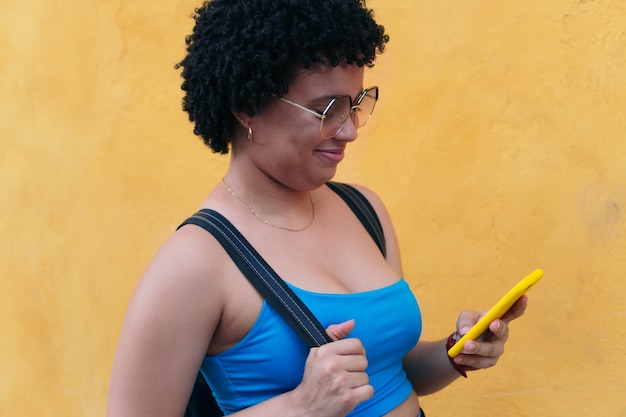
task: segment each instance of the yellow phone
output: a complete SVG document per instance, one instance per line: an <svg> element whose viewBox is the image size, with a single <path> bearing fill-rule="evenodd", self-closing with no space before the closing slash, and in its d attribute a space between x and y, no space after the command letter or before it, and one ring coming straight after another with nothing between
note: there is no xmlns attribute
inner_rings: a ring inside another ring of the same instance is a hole
<svg viewBox="0 0 626 417"><path fill-rule="evenodd" d="M492 321L499 318L511 308L517 300L538 282L542 278L544 273L541 269L537 269L521 280L494 305L468 332L464 335L448 350L448 354L452 359L463 351L465 342L469 340L475 340L485 332Z"/></svg>

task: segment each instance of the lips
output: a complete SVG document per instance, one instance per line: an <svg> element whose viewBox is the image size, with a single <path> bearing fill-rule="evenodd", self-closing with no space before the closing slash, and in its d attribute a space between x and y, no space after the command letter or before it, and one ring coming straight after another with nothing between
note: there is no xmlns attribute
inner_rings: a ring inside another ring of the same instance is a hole
<svg viewBox="0 0 626 417"><path fill-rule="evenodd" d="M325 158L335 163L341 162L344 157L344 149L342 148L340 149L320 149L316 150L316 154L317 153L324 158Z"/></svg>

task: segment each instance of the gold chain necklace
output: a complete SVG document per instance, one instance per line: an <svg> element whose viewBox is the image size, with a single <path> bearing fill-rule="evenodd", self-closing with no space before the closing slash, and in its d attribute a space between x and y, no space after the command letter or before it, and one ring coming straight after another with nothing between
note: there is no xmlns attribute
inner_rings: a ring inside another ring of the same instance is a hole
<svg viewBox="0 0 626 417"><path fill-rule="evenodd" d="M258 220L267 225L280 229L293 232L297 232L302 231L306 229L313 223L315 216L315 210L313 200L310 192L308 193L311 206L312 213L311 218L307 224L303 227L295 229L281 226L277 225L266 220L259 216L249 203L247 202L233 191L226 182L223 176L222 181L225 188L231 193L233 197L245 204L249 210L251 214L255 216Z"/></svg>

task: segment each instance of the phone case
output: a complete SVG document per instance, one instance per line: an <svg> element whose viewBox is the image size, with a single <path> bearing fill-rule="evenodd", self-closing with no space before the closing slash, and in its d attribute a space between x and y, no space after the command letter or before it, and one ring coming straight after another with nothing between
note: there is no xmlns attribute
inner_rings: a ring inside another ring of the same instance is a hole
<svg viewBox="0 0 626 417"><path fill-rule="evenodd" d="M471 340L475 340L485 332L492 321L499 318L511 308L515 302L539 281L543 276L543 270L537 269L521 280L496 303L475 325L448 350L448 354L452 359L462 352L466 341Z"/></svg>

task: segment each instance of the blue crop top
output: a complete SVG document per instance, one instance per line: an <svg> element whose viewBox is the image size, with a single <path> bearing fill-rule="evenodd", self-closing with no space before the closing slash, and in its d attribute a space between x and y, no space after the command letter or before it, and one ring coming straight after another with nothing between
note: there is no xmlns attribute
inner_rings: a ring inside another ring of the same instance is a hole
<svg viewBox="0 0 626 417"><path fill-rule="evenodd" d="M410 395L412 388L402 367L402 358L417 344L421 331L421 314L417 302L406 281L402 279L388 287L354 294L326 294L307 291L290 286L325 327L355 318L355 327L348 337L359 338L366 349L369 365L366 371L375 392L372 398L358 405L348 416L355 417L384 415L399 405ZM201 369L222 409L227 415L294 389L301 381L309 348L268 304L264 303L258 318L250 331L239 343L217 355L205 357Z"/></svg>

